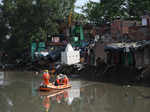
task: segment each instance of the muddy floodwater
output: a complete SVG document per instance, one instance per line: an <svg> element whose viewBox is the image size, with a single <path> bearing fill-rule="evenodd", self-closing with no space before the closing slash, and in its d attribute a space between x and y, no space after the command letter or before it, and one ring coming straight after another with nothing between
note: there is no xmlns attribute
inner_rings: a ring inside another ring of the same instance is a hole
<svg viewBox="0 0 150 112"><path fill-rule="evenodd" d="M86 81L78 79L71 79L70 83L72 84L72 88L66 90L60 91L45 92L41 92L37 91L37 89L41 81L41 76L30 72L0 72L0 112L149 112L150 108L150 88L146 87L134 86L127 85L123 86L104 83Z"/></svg>

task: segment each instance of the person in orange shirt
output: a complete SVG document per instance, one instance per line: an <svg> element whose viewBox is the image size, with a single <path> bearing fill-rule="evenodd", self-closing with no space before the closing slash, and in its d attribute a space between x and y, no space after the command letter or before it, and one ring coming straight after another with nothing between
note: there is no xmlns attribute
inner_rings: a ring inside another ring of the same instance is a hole
<svg viewBox="0 0 150 112"><path fill-rule="evenodd" d="M63 83L65 85L67 85L69 82L69 80L67 76L65 75L64 74Z"/></svg>
<svg viewBox="0 0 150 112"><path fill-rule="evenodd" d="M50 79L50 74L49 76L48 70L45 70L43 74L43 80L44 80L43 84L47 86L51 83L49 81Z"/></svg>

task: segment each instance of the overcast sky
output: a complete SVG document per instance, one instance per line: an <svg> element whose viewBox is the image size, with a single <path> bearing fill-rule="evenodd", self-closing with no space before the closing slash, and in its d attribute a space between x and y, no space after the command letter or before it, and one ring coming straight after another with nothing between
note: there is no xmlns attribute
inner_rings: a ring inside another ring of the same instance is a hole
<svg viewBox="0 0 150 112"><path fill-rule="evenodd" d="M90 0L77 0L76 4L75 2L76 7L78 7L82 6L88 2ZM75 11L80 13L81 11L81 9L76 8ZM101 0L92 0L90 1L98 2Z"/></svg>

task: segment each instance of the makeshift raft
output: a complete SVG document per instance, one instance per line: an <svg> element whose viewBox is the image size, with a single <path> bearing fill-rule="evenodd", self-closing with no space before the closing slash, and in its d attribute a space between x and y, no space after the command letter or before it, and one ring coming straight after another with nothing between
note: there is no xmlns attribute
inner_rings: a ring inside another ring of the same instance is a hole
<svg viewBox="0 0 150 112"><path fill-rule="evenodd" d="M63 90L55 90L46 92L42 91L39 91L39 95L41 96L45 96L49 98L52 97L62 94L66 91Z"/></svg>
<svg viewBox="0 0 150 112"><path fill-rule="evenodd" d="M57 90L61 90L69 88L73 87L72 86L71 84L63 85L56 86L52 84L50 84L46 87L40 86L39 89L39 91L48 91Z"/></svg>

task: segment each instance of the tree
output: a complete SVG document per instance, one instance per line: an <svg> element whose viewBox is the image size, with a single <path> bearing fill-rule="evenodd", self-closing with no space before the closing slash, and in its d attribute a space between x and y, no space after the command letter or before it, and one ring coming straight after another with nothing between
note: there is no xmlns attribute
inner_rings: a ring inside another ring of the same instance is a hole
<svg viewBox="0 0 150 112"><path fill-rule="evenodd" d="M148 11L150 11L150 6L149 8L150 1L148 0L117 0L103 0L99 3L96 3L91 1L86 4L82 9L83 9L83 13L85 13L88 19L92 22L100 23L109 22L119 17L120 18L125 19L129 19L133 18L137 20L139 20L142 15L143 15L145 10Z"/></svg>
<svg viewBox="0 0 150 112"><path fill-rule="evenodd" d="M149 8L150 1L148 0L141 0L143 1L139 0L128 0L127 3L127 8L129 16L129 17L133 17L137 19L140 19L141 16L144 15L145 11L150 11L150 6Z"/></svg>
<svg viewBox="0 0 150 112"><path fill-rule="evenodd" d="M29 47L32 40L37 39L41 40L46 40L48 35L55 33L58 33L58 28L59 26L56 20L59 19L63 19L67 16L67 12L69 15L70 9L71 11L73 7L74 9L74 4L75 0L68 0L70 1L64 0L65 1L59 0L4 0L2 1L3 5L1 5L1 13L3 16L0 22L2 22L1 26L0 27L2 27L3 31L3 37L6 37L6 35L9 35L10 39L6 42L10 44L4 44L7 46L3 47L8 51L11 51L11 54L20 54L24 49ZM4 30L5 26L6 26L5 32Z"/></svg>
<svg viewBox="0 0 150 112"><path fill-rule="evenodd" d="M8 36L7 33L8 35L8 30L9 30L7 26L6 21L3 17L2 8L1 10L2 6L0 4L0 33L1 31L0 35L0 39L1 37L0 42L0 47L1 49L4 45L4 44L7 40L6 36Z"/></svg>
<svg viewBox="0 0 150 112"><path fill-rule="evenodd" d="M86 14L90 21L96 23L101 23L99 24L110 21L115 18L121 15L122 14L122 10L121 5L123 1L124 0L115 0L111 1L109 0L105 0L102 2L98 3L90 1L90 2L86 4L83 8L83 12L86 13Z"/></svg>

